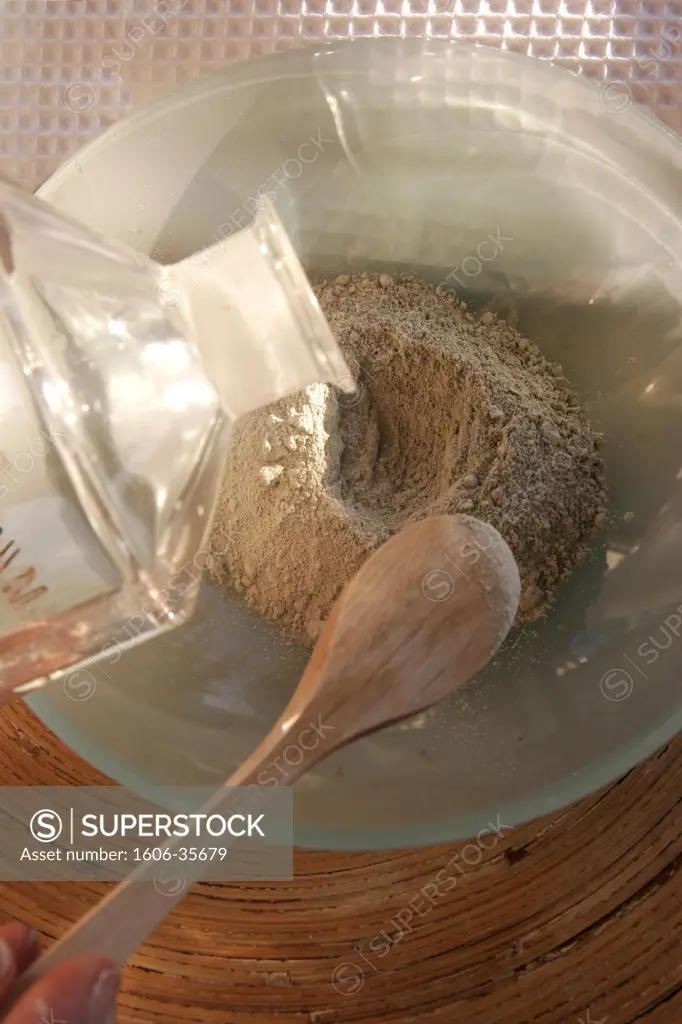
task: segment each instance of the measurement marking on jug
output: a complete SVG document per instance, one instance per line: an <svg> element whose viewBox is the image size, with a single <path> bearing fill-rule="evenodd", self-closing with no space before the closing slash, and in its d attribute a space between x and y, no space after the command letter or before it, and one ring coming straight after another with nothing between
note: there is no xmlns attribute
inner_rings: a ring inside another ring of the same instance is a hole
<svg viewBox="0 0 682 1024"><path fill-rule="evenodd" d="M0 558L4 557L9 551L10 553L5 561L0 564L0 572L1 574L20 553L20 549L17 548L14 541L10 541L0 552ZM2 531L0 527L0 534Z"/></svg>
<svg viewBox="0 0 682 1024"><path fill-rule="evenodd" d="M14 540L9 540L0 550L0 590L7 598L10 605L17 607L22 607L30 603L48 592L48 587L44 585L32 586L37 580L36 567L30 566L20 571L5 582L2 582L2 578L13 561L22 553ZM5 532L0 526L0 536Z"/></svg>

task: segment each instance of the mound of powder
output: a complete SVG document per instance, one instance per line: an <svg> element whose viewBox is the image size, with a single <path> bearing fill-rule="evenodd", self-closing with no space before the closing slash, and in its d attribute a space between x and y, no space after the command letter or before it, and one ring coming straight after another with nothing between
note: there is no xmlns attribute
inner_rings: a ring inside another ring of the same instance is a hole
<svg viewBox="0 0 682 1024"><path fill-rule="evenodd" d="M605 487L598 441L558 365L547 362L534 346L490 312L477 319L439 290L414 277L364 274L321 282L316 295L353 374L358 389L352 395L321 383L240 419L235 428L211 540L210 575L244 593L248 604L298 639L315 640L341 588L379 545L409 521L444 513L466 513L493 525L510 545L520 569L522 592L517 621L537 619L547 609L556 586L585 555L586 544L605 519Z"/></svg>

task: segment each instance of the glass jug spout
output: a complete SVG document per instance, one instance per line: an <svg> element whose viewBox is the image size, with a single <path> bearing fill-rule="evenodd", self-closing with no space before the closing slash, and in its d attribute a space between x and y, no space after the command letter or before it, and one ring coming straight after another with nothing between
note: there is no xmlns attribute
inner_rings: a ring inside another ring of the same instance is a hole
<svg viewBox="0 0 682 1024"><path fill-rule="evenodd" d="M320 381L334 383L343 391L353 390L352 378L311 289L310 285L273 206L262 199L250 226L176 264L164 268L156 290L158 302L182 306L190 322L209 375L232 419Z"/></svg>
<svg viewBox="0 0 682 1024"><path fill-rule="evenodd" d="M46 203L0 181L0 694L30 688L119 646L139 642L185 620L193 610L201 574L200 569L227 456L232 423L241 414L321 380L347 390L352 379L295 254L272 208L262 207L250 228L180 263L165 267L64 217Z"/></svg>

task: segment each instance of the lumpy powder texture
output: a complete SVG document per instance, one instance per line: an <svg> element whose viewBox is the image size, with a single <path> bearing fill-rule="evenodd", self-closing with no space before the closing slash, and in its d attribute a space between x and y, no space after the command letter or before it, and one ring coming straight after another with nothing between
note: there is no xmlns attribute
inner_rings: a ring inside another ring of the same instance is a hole
<svg viewBox="0 0 682 1024"><path fill-rule="evenodd" d="M543 615L560 580L585 556L586 544L605 519L603 470L597 439L558 365L547 362L533 345L489 312L478 319L436 289L414 277L364 274L321 282L315 293L350 367L357 391L349 395L337 386L318 384L241 419L235 428L211 541L210 571L215 579L244 593L249 604L291 636L314 641L341 588L379 545L409 521L443 513L465 513L492 524L508 542L518 563L522 589L517 622Z"/></svg>

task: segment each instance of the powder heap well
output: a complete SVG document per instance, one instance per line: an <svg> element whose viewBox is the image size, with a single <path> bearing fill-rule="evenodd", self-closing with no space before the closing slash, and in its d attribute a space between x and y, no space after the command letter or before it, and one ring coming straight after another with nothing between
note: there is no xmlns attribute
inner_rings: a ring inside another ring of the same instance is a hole
<svg viewBox="0 0 682 1024"><path fill-rule="evenodd" d="M605 487L597 440L560 367L545 360L534 345L489 312L478 319L436 289L414 277L364 274L321 282L316 294L358 386L355 395L322 383L246 416L236 424L211 541L210 571L215 580L243 592L249 605L297 639L315 640L343 585L379 545L410 521L441 513L465 513L494 525L510 545L519 567L523 587L517 621L535 620L546 611L557 585L585 555L587 542L605 521Z"/></svg>

